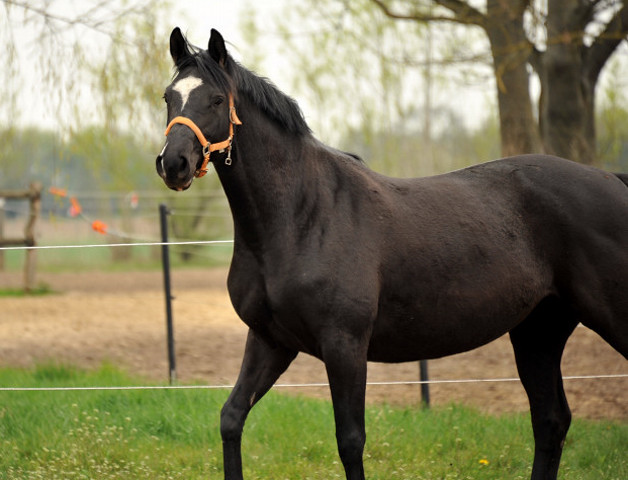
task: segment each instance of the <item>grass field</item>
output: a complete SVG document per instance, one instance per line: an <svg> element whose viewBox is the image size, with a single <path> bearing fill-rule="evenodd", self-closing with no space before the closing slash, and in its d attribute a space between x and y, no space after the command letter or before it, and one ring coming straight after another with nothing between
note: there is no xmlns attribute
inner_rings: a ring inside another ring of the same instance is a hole
<svg viewBox="0 0 628 480"><path fill-rule="evenodd" d="M134 246L126 247L72 248L39 250L37 254L37 271L55 273L61 272L108 271L157 270L162 268L160 247L152 246ZM198 245L170 246L170 258L172 267L211 267L228 265L232 254L232 245ZM23 269L25 253L20 250L4 251L6 271L19 271ZM182 260L181 252L187 252L190 260L186 261ZM66 245L76 245L81 243L68 241ZM119 255L124 249L125 255Z"/></svg>
<svg viewBox="0 0 628 480"><path fill-rule="evenodd" d="M221 390L159 390L115 391L0 392L0 479L180 479L221 478L221 443L219 435L219 410L229 392ZM368 408L365 465L368 479L529 479L532 452L531 430L528 416L512 415L497 418L456 406L428 410L379 406ZM325 401L271 393L252 412L246 425L243 446L245 479L320 479L345 478L336 451L331 404ZM628 425L622 423L574 421L567 440L559 478L578 480L622 480L628 477ZM0 386L120 386L141 384L140 380L131 378L113 367L105 366L96 371L85 371L68 366L46 365L30 370L0 369Z"/></svg>

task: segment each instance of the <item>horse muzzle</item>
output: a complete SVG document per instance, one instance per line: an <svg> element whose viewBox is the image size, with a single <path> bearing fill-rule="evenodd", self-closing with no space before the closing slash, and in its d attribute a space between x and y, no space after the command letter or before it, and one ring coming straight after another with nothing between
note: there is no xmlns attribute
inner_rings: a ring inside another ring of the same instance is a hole
<svg viewBox="0 0 628 480"><path fill-rule="evenodd" d="M191 186L196 169L192 166L197 164L189 158L194 155L192 151L178 154L169 153L168 148L168 141L156 159L156 169L159 176L161 177L168 188L178 191L186 190ZM173 148L171 151L177 150Z"/></svg>

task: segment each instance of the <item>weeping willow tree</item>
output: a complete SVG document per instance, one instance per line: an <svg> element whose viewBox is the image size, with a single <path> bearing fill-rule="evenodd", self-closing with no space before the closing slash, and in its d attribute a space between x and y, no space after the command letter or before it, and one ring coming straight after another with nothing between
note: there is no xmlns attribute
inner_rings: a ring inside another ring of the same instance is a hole
<svg viewBox="0 0 628 480"><path fill-rule="evenodd" d="M132 188L132 171L149 166L146 162L158 148L165 111L161 97L164 82L170 77L170 65L166 54L168 33L159 20L170 7L168 1L111 1L73 2L2 0L0 7L3 11L0 30L5 56L0 80L3 90L0 96L0 108L8 114L0 116L0 127L5 138L15 133L17 126L35 124L56 133L59 147L50 153L51 159L61 168L69 155L86 157L94 171L109 173L95 176L102 178L102 188ZM17 152L6 151L12 142L2 142L2 156L9 168ZM146 155L142 158L129 158L130 149L137 155L138 148L128 148L129 134ZM60 146L71 144L70 150Z"/></svg>

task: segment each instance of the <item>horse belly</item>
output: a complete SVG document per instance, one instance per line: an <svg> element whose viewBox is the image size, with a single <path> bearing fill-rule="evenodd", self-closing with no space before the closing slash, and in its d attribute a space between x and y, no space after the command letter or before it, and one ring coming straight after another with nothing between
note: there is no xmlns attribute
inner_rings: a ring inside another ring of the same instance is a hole
<svg viewBox="0 0 628 480"><path fill-rule="evenodd" d="M406 319L391 322L387 320L397 332L392 335L388 328L384 331L376 329L371 338L368 353L368 361L395 363L437 358L455 354L474 349L492 341L506 333L521 320L515 320L505 323L500 318L493 319L483 318L481 322L477 322L472 319L461 320L455 324L444 320L438 324L439 319L429 318L427 324L410 316Z"/></svg>
<svg viewBox="0 0 628 480"><path fill-rule="evenodd" d="M375 322L369 346L369 360L390 363L442 357L467 351L486 344L508 332L526 317L547 293L547 289L538 281L520 279L515 282L502 277L500 282L478 283L448 290L444 288L434 295L418 295L404 299L398 297L381 304L378 317Z"/></svg>

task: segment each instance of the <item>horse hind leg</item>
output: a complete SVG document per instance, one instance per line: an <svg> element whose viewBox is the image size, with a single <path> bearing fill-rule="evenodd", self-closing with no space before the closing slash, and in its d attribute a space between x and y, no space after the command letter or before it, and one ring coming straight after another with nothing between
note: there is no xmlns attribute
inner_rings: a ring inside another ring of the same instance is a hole
<svg viewBox="0 0 628 480"><path fill-rule="evenodd" d="M571 420L571 414L564 392L560 367L561 357L567 340L577 325L577 321L573 317L557 298L548 298L543 301L523 322L510 332L510 337L514 350L519 376L529 399L535 446L534 460L531 480L556 480L564 442Z"/></svg>

